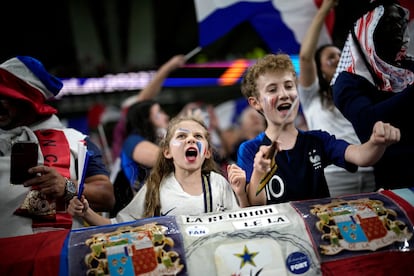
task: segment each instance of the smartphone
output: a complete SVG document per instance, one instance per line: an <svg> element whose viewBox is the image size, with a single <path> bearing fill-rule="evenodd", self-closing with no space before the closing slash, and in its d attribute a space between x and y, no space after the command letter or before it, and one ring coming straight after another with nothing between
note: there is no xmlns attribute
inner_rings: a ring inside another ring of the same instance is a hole
<svg viewBox="0 0 414 276"><path fill-rule="evenodd" d="M36 175L28 173L28 170L33 167L37 166L38 156L38 144L34 142L15 142L12 146L11 154L10 175L10 184L23 184L27 180L34 177Z"/></svg>

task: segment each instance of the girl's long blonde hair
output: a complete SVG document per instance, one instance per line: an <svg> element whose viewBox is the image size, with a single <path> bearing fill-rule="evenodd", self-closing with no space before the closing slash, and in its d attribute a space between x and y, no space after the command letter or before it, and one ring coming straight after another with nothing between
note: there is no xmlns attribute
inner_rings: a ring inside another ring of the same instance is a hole
<svg viewBox="0 0 414 276"><path fill-rule="evenodd" d="M194 121L201 125L204 129L204 134L208 143L208 149L213 153L214 149L212 147L211 138L206 126L203 121L196 117L192 116L185 116L181 117L175 117L170 121L165 138L161 141L159 154L155 165L152 169L146 183L147 191L146 190L145 202L144 217L152 217L160 215L161 206L160 193L161 183L164 178L174 171L173 159L167 159L164 155L164 150L168 149L170 140L171 140L176 130L179 123L185 121ZM213 171L217 172L219 170L212 153L212 156L204 161L201 168L203 174L207 174Z"/></svg>

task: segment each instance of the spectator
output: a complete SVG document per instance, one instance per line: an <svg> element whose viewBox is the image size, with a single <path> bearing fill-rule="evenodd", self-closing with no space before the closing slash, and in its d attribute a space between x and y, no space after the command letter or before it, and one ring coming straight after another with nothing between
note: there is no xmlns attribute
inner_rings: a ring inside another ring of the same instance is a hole
<svg viewBox="0 0 414 276"><path fill-rule="evenodd" d="M74 228L82 226L82 221L71 221L71 217L58 211L65 211L65 201L69 201L77 192L78 178L76 171L79 141L84 140L88 148L93 154L90 158L86 174L84 195L88 197L93 208L98 211L109 211L114 205L114 195L108 172L102 161L102 156L98 147L89 140L87 136L73 129L65 128L56 116L57 110L45 102L57 95L63 85L61 81L48 73L41 62L29 56L17 56L6 61L0 65L0 176L2 185L0 185L0 222L2 226L0 230L0 237L7 237L31 234L42 229L59 228L63 225ZM39 150L38 166L33 167L28 171L36 176L19 185L10 185L10 166L11 144L17 141L31 141L38 144Z"/></svg>
<svg viewBox="0 0 414 276"><path fill-rule="evenodd" d="M112 153L111 149L112 141L113 130L115 126L118 122L121 116L120 108L114 105L107 105L103 103L96 103L89 108L87 116L88 135L93 142L101 148L103 154L103 158L105 163L108 168L111 168L114 162L112 158Z"/></svg>
<svg viewBox="0 0 414 276"><path fill-rule="evenodd" d="M149 174L149 171L154 165L159 152L159 148L158 144L163 137L169 121L169 117L155 100L145 100L133 104L128 110L126 125L126 130L128 135L124 142L121 153L121 169L128 179L130 185L137 191L141 188Z"/></svg>
<svg viewBox="0 0 414 276"><path fill-rule="evenodd" d="M253 108L248 106L241 112L238 123L235 124L232 129L233 129L232 133L229 131L226 132L227 136L226 137L229 144L227 147L228 148L227 153L228 163L235 163L237 160L237 151L241 143L247 140L253 139L258 135L266 129L266 123L263 115L258 112Z"/></svg>
<svg viewBox="0 0 414 276"><path fill-rule="evenodd" d="M169 117L161 108L159 104L154 100L143 100L130 106L127 113L126 130L128 134L124 142L120 156L120 168L114 181L114 189L116 200L115 208L111 211L110 216L115 216L117 212L125 207L132 199L134 195L142 186L145 182L149 174L151 169L154 165L159 152L159 142L168 125Z"/></svg>
<svg viewBox="0 0 414 276"><path fill-rule="evenodd" d="M172 71L184 65L187 58L183 55L176 55L162 65L148 85L142 89L138 95L127 99L123 106L120 119L114 128L112 138L112 151L114 162L111 173L111 179L114 184L114 189L116 200L115 206L109 215L113 216L127 205L145 181L151 169L155 163L159 149L157 143L156 136L162 136L165 131L169 118L159 105L154 99L160 91L165 80ZM128 109L133 105L133 109L130 113Z"/></svg>
<svg viewBox="0 0 414 276"><path fill-rule="evenodd" d="M337 73L332 82L334 99L336 106L353 125L362 143L370 139L369 129L379 120L392 124L399 128L401 132L401 141L389 147L374 168L376 188L393 189L413 186L414 170L410 169L414 166L414 153L412 123L411 116L407 115L414 102L413 74L414 65L413 58L406 54L409 39L407 35L408 10L393 1L374 1L371 8L356 21L355 27L351 29L344 47L338 67Z"/></svg>
<svg viewBox="0 0 414 276"><path fill-rule="evenodd" d="M228 181L221 174L217 173L217 165L212 156L210 136L203 122L193 117L187 117L177 116L170 124L165 138L162 142L157 161L146 183L136 195L129 205L120 211L115 218L109 219L96 214L88 205L88 201L85 196L80 200L76 198L70 201L69 212L75 216L82 216L90 225L99 225L129 221L147 217L173 215L196 215L202 213L230 210L239 208L236 198ZM232 182L236 195L241 195L238 199L242 207L248 204L244 188L240 183L244 183L244 172L236 168L232 168Z"/></svg>
<svg viewBox="0 0 414 276"><path fill-rule="evenodd" d="M312 130L324 130L336 136L336 138L343 139L352 144L361 144L352 125L334 105L331 86L329 84L335 72L341 53L340 49L332 44L325 44L317 48L317 45L323 25L332 8L337 4L338 0L324 0L320 8L317 12L308 29L302 42L300 52L300 73L298 79L298 91L302 109L309 129ZM330 193L332 197L348 194L353 194L365 192L371 192L375 190L373 167L358 168L358 171L353 173L335 165L325 167L324 171Z"/></svg>
<svg viewBox="0 0 414 276"><path fill-rule="evenodd" d="M296 85L296 73L292 62L289 56L284 54L269 54L249 68L242 82L241 91L248 100L250 105L260 112L264 114L267 124L266 130L254 139L245 142L239 147L237 163L246 173L248 199L252 205L274 204L289 201L326 197L330 196L323 169L330 164L335 164L354 172L358 166L368 166L374 164L381 156L388 145L397 142L400 137L399 130L388 124L377 122L374 127L369 141L361 145L351 145L344 140L339 139L325 131L320 130L306 131L298 130L294 124L296 115L298 111L298 97Z"/></svg>

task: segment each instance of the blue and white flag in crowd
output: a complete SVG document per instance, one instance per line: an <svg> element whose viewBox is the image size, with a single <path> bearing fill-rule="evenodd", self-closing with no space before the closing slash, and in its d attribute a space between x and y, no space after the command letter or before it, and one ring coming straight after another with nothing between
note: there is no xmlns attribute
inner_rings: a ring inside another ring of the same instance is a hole
<svg viewBox="0 0 414 276"><path fill-rule="evenodd" d="M194 0L197 19L199 26L199 46L204 47L209 45L229 32L238 25L248 20L272 52L277 52L282 51L289 54L298 54L300 48L300 44L322 0L250 0L246 1L230 0ZM327 43L331 42L331 32L333 25L333 17L328 26L330 30L326 27L322 30L319 43Z"/></svg>

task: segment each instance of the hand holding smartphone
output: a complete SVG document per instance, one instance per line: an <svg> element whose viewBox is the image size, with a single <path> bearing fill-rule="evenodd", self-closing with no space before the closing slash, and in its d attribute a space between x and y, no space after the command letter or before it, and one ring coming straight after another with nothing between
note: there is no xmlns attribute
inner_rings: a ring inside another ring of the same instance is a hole
<svg viewBox="0 0 414 276"><path fill-rule="evenodd" d="M38 147L37 143L33 142L15 142L12 146L11 154L10 175L10 184L23 184L27 180L33 178L36 174L31 174L27 171L31 168L37 166L38 156Z"/></svg>

